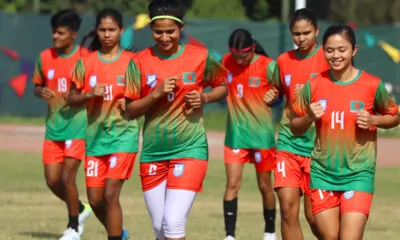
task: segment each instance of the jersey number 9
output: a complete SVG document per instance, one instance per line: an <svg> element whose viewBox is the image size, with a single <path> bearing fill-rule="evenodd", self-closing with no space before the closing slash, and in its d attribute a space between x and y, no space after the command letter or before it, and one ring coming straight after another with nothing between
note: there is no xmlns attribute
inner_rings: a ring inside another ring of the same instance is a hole
<svg viewBox="0 0 400 240"><path fill-rule="evenodd" d="M58 91L59 93L63 93L67 92L67 79L63 77L62 78L58 78Z"/></svg>

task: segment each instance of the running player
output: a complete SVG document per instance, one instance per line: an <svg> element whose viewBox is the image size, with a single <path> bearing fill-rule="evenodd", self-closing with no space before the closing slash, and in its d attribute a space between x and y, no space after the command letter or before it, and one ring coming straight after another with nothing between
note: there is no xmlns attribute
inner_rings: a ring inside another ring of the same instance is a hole
<svg viewBox="0 0 400 240"><path fill-rule="evenodd" d="M317 136L312 154L311 169L311 197L313 213L322 239L363 239L364 228L370 211L374 189L374 180L376 160L377 136L377 127L387 129L395 127L399 124L398 109L396 103L386 90L382 80L361 70L354 67L351 60L357 51L356 41L354 31L348 26L342 25L328 27L323 38L323 44L326 58L330 65L330 70L324 72L312 79L304 86L300 99L294 103L293 109L295 113L291 123L291 130L295 135L302 136L314 121L317 131Z"/></svg>
<svg viewBox="0 0 400 240"><path fill-rule="evenodd" d="M290 132L290 110L293 102L303 86L311 77L329 68L329 66L324 57L324 53L322 47L316 42L316 38L319 32L315 15L308 9L299 9L292 15L290 23L290 28L293 40L299 49L286 52L279 56L277 60L277 67L276 71L279 71L280 80L274 84L278 90L285 95L286 103L279 134L277 144L276 167L274 173L274 184L279 200L281 212L281 226L282 238L291 240L295 239L302 240L303 236L299 220L300 200L302 193L305 193L304 198L304 205L306 218L310 225L314 235L318 236L318 234L312 214L311 205L309 194L309 180L310 158L311 152L314 146L315 132L315 128L310 128L304 135L296 137ZM266 101L269 105L277 95L275 90L271 89L266 95Z"/></svg>
<svg viewBox="0 0 400 240"><path fill-rule="evenodd" d="M261 45L257 42L246 29L235 29L229 39L229 46L230 52L223 57L222 64L229 70L228 85L229 95L227 99L228 114L225 141L224 157L227 180L223 204L226 235L226 240L234 240L237 212L238 193L241 183L244 163L254 163L257 174L258 185L262 195L265 225L264 234L264 240L275 240L275 198L271 180L271 173L275 166L275 136L271 108L265 105L263 98L265 93L271 88L270 84L276 63L268 57Z"/></svg>
<svg viewBox="0 0 400 240"><path fill-rule="evenodd" d="M187 218L197 193L201 191L208 164L208 145L202 117L202 106L207 103L219 101L227 96L227 89L225 82L227 71L222 65L209 56L207 49L196 46L179 44L180 36L183 26L183 13L177 1L167 0L153 0L150 4L148 9L154 38L156 45L139 52L130 64L127 71L125 93L127 104L126 110L129 118L134 119L144 115L145 119L143 134L143 147L140 159L140 172L145 201L151 218L156 239L185 239L185 227ZM202 93L205 86L214 88L208 93Z"/></svg>
<svg viewBox="0 0 400 240"><path fill-rule="evenodd" d="M65 99L70 87L71 79L71 73L75 64L81 56L89 52L85 49L81 48L73 42L77 36L81 23L81 19L79 15L71 10L61 10L51 17L52 36L54 46L41 52L36 64L33 80L35 86L34 93L37 97L45 100L48 104L48 111L46 117L46 128L45 139L43 149L43 158L45 178L48 186L57 197L66 203L69 220L66 230L61 238L63 240L73 239L72 236L79 235L83 233L83 226L91 211L90 206L79 201L79 195L76 183L76 176L81 162L85 157L85 149L86 111L82 108L71 109L67 105Z"/></svg>
<svg viewBox="0 0 400 240"><path fill-rule="evenodd" d="M120 49L120 36L123 32L122 17L121 13L113 9L104 9L96 16L96 30L88 35L94 37L85 37L83 41L92 39L89 48L93 53L77 62L74 72L72 88L69 97L69 104L76 106L86 105L88 116L88 122L86 142L86 158L85 165L87 190L89 202L97 217L107 230L109 240L119 240L128 238L128 233L123 228L123 220L119 197L124 181L130 178L138 148L138 126L136 121L130 121L125 117L124 108L125 104L124 97L125 72L133 54Z"/></svg>

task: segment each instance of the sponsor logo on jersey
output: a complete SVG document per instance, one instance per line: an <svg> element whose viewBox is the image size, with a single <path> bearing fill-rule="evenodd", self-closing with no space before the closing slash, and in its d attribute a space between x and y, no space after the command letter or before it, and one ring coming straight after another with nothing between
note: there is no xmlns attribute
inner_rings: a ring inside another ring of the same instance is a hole
<svg viewBox="0 0 400 240"><path fill-rule="evenodd" d="M364 105L365 105L363 101L351 101L350 104L350 112L358 112L362 110L364 110Z"/></svg>
<svg viewBox="0 0 400 240"><path fill-rule="evenodd" d="M232 152L236 154L240 152L240 149L233 149Z"/></svg>
<svg viewBox="0 0 400 240"><path fill-rule="evenodd" d="M260 86L261 79L257 77L250 77L249 81L249 85L252 87L256 87Z"/></svg>
<svg viewBox="0 0 400 240"><path fill-rule="evenodd" d="M178 177L182 175L184 172L184 164L175 164L173 172L174 176Z"/></svg>
<svg viewBox="0 0 400 240"><path fill-rule="evenodd" d="M118 158L116 157L118 156L111 156L109 164L110 168L112 168L116 167Z"/></svg>
<svg viewBox="0 0 400 240"><path fill-rule="evenodd" d="M233 78L233 74L231 73L229 73L227 77L228 84L232 83Z"/></svg>
<svg viewBox="0 0 400 240"><path fill-rule="evenodd" d="M320 99L319 101L322 106L324 112L326 110L327 106L327 99Z"/></svg>
<svg viewBox="0 0 400 240"><path fill-rule="evenodd" d="M289 87L291 83L291 74L286 74L285 76L284 74L284 78L285 84L288 88Z"/></svg>
<svg viewBox="0 0 400 240"><path fill-rule="evenodd" d="M196 73L194 72L184 72L183 75L183 83L184 85L195 84L196 80Z"/></svg>
<svg viewBox="0 0 400 240"><path fill-rule="evenodd" d="M89 84L92 88L93 87L97 84L97 76L93 75L91 76L90 76L89 80Z"/></svg>
<svg viewBox="0 0 400 240"><path fill-rule="evenodd" d="M157 84L157 78L156 74L150 74L148 75L147 75L146 79L146 83L149 87L154 88Z"/></svg>
<svg viewBox="0 0 400 240"><path fill-rule="evenodd" d="M50 80L52 80L54 77L55 70L53 69L49 69L51 70L48 70L47 74L47 78Z"/></svg>

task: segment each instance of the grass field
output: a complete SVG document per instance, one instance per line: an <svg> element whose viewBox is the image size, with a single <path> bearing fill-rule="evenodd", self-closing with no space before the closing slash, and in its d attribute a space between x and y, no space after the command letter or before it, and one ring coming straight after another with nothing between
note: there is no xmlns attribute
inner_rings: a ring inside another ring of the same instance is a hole
<svg viewBox="0 0 400 240"><path fill-rule="evenodd" d="M0 152L2 159L0 166L1 171L0 178L0 240L10 240L57 239L66 225L67 217L65 206L51 194L45 185L40 155L12 152ZM225 175L222 161L213 159L210 163L209 170L204 186L204 192L199 195L189 217L187 232L187 240L216 240L224 238L222 211L222 199L225 181ZM376 196L374 200L370 219L368 225L365 238L369 240L378 239L393 240L398 239L400 216L400 209L397 205L400 201L400 190L398 186L398 174L400 168L378 168L376 183ZM260 197L257 188L253 166L247 166L244 172L245 176L239 198L239 213L237 229L237 239L256 240L262 239L263 222L262 218ZM153 239L151 224L143 201L136 164L132 179L125 184L121 200L123 205L125 221L125 226L130 232L133 240L146 240ZM105 239L105 232L93 215L86 224L83 240L94 240ZM85 199L83 172L81 167L79 182L82 199ZM306 240L313 239L303 217L301 217Z"/></svg>

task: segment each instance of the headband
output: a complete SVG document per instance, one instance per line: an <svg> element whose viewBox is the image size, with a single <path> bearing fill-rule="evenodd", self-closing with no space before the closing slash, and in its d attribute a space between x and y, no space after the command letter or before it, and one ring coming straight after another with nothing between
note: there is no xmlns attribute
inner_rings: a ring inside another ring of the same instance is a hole
<svg viewBox="0 0 400 240"><path fill-rule="evenodd" d="M158 19L169 19L174 20L180 23L182 23L184 22L180 19L176 17L168 15L159 15L161 16L156 16L151 19L150 21L152 22Z"/></svg>
<svg viewBox="0 0 400 240"><path fill-rule="evenodd" d="M255 44L252 45L248 47L243 49L239 49L231 48L229 49L233 52L245 52L249 51L255 47Z"/></svg>

